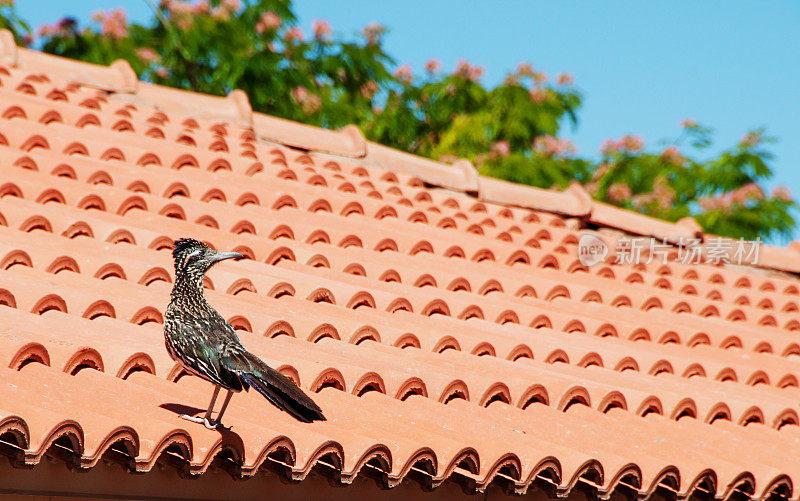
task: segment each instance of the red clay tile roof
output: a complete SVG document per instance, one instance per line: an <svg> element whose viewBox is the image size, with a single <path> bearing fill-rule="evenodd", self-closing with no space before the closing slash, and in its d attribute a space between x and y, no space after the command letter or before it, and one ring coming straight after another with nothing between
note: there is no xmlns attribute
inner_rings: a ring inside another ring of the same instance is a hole
<svg viewBox="0 0 800 501"><path fill-rule="evenodd" d="M695 494L799 497L800 463L790 452L800 446L798 421L799 285L795 277L768 270L800 271L797 247L762 249L760 269L702 264L580 265L575 251L583 228L596 228L611 244L618 231L671 239L703 235L694 220L670 224L592 201L579 186L560 193L479 177L468 162L445 165L367 142L354 126L332 132L253 113L241 91L222 99L140 83L124 61L100 68L15 47L7 32L0 37L0 267L0 403L0 439L22 465L36 466L53 446L70 449L78 468L93 468L112 448L129 456L133 469L146 473L168 454L192 475L201 475L220 454L237 465L237 475L252 477L266 463L283 464L292 479L301 479L324 463L346 484L368 468L390 487L412 477L433 487L454 480L479 491L496 482L517 493L548 484L563 496L580 483L604 496L616 491L648 495L660 488L683 497ZM243 344L314 394L329 420L311 425L298 423L253 393L236 395L225 417L232 433L222 434L177 419L183 408L204 408L212 387L181 372L164 350L161 323L171 284L171 240L192 235L220 248L241 251L253 260L222 264L209 274L207 297L243 334Z"/></svg>

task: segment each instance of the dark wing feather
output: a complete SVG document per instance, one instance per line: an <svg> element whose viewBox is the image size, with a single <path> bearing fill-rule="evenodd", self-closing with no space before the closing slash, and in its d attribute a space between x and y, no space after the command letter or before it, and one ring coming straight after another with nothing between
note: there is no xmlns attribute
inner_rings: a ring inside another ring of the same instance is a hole
<svg viewBox="0 0 800 501"><path fill-rule="evenodd" d="M257 357L246 351L240 351L221 358L221 365L233 372L237 373L239 377L254 388L275 406L303 422L321 421L325 419L321 409L290 379L266 364Z"/></svg>

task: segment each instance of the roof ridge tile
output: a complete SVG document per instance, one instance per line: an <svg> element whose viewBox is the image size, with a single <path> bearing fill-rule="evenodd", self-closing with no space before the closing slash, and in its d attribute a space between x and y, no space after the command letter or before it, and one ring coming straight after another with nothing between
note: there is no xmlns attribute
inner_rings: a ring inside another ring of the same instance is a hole
<svg viewBox="0 0 800 501"><path fill-rule="evenodd" d="M253 116L253 124L256 134L260 139L299 149L333 155L352 158L361 158L367 155L367 150L365 140L356 126L349 125L338 131L334 131L256 112Z"/></svg>
<svg viewBox="0 0 800 501"><path fill-rule="evenodd" d="M19 53L13 34L10 30L2 29L0 32L0 64L16 67L18 65Z"/></svg>
<svg viewBox="0 0 800 501"><path fill-rule="evenodd" d="M484 176L479 176L479 189L478 194L480 199L500 204L516 206L545 211L575 217L588 217L592 208L581 189L573 186L564 191L547 190Z"/></svg>
<svg viewBox="0 0 800 501"><path fill-rule="evenodd" d="M49 73L68 81L110 92L121 93L136 93L138 79L127 61L117 60L109 66L98 65L74 60L57 56L26 48L16 48L17 55L14 67ZM10 51L4 42L2 49L7 55ZM4 57L12 58L13 53Z"/></svg>
<svg viewBox="0 0 800 501"><path fill-rule="evenodd" d="M676 244L690 238L702 238L702 228L691 218L687 217L682 219L677 223L673 223L597 201L593 201L591 214L589 220L590 222L619 229L633 234L649 236L664 240L672 244Z"/></svg>
<svg viewBox="0 0 800 501"><path fill-rule="evenodd" d="M458 191L471 193L480 191L477 172L471 163L465 160L460 160L451 165L408 153L373 142L367 142L367 160L369 165L419 178L426 183Z"/></svg>

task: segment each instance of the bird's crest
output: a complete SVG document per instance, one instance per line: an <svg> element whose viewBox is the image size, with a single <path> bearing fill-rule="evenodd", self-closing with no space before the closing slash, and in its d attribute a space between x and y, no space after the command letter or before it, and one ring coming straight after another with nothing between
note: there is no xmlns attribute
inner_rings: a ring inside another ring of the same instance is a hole
<svg viewBox="0 0 800 501"><path fill-rule="evenodd" d="M182 255L195 249L208 248L205 244L195 239L191 238L182 238L174 241L174 248L172 254L175 259Z"/></svg>

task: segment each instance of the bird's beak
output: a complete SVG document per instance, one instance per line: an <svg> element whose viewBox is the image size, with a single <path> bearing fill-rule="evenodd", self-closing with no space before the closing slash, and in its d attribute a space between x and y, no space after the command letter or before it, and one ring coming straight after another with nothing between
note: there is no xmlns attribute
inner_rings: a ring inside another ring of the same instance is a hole
<svg viewBox="0 0 800 501"><path fill-rule="evenodd" d="M217 252L213 257L213 262L217 262L228 259L232 259L239 260L244 258L245 256L237 252Z"/></svg>

